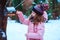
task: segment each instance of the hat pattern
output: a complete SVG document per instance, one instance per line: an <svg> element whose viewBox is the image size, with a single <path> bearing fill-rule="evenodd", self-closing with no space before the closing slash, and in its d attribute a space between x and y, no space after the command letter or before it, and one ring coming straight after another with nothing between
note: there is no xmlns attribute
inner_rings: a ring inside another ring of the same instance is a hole
<svg viewBox="0 0 60 40"><path fill-rule="evenodd" d="M32 10L36 13L40 15L43 15L43 10L44 12L43 7L44 6L40 6L40 8L37 4L36 6L34 6Z"/></svg>

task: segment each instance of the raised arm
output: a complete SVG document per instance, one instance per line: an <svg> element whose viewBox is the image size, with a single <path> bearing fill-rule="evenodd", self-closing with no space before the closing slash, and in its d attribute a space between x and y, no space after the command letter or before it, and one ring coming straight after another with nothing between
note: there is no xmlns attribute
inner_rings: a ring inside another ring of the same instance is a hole
<svg viewBox="0 0 60 40"><path fill-rule="evenodd" d="M23 13L21 11L17 11L16 13L18 16L20 22L27 25L29 24L29 20L24 18Z"/></svg>

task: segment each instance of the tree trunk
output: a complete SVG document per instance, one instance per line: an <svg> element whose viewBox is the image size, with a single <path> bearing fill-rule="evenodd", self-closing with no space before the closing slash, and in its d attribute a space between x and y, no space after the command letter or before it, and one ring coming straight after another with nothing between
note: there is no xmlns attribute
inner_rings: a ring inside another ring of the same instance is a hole
<svg viewBox="0 0 60 40"><path fill-rule="evenodd" d="M7 0L0 0L0 35L0 40L7 40L7 39L2 37L3 33L1 33L2 32L4 32L6 35L6 28L7 20L7 16L4 16L4 10L6 3ZM2 34L2 35L1 36L1 34Z"/></svg>
<svg viewBox="0 0 60 40"><path fill-rule="evenodd" d="M25 0L23 4L23 11L25 11L29 9L31 7L34 0Z"/></svg>
<svg viewBox="0 0 60 40"><path fill-rule="evenodd" d="M8 0L7 3L6 7L7 6L8 7L12 6L12 0Z"/></svg>

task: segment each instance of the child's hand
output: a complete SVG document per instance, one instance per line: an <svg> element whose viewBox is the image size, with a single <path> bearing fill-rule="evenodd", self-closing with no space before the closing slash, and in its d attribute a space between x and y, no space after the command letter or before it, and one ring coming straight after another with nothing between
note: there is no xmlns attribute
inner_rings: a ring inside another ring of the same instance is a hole
<svg viewBox="0 0 60 40"><path fill-rule="evenodd" d="M20 11L16 11L16 15L17 14L23 13Z"/></svg>

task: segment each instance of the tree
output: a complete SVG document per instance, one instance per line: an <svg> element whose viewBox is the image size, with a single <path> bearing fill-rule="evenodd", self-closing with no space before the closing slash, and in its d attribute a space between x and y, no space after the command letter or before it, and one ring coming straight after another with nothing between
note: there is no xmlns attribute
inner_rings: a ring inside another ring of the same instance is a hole
<svg viewBox="0 0 60 40"><path fill-rule="evenodd" d="M24 0L13 0L12 3L12 4L16 9L21 10L22 10L22 4L19 4Z"/></svg>

